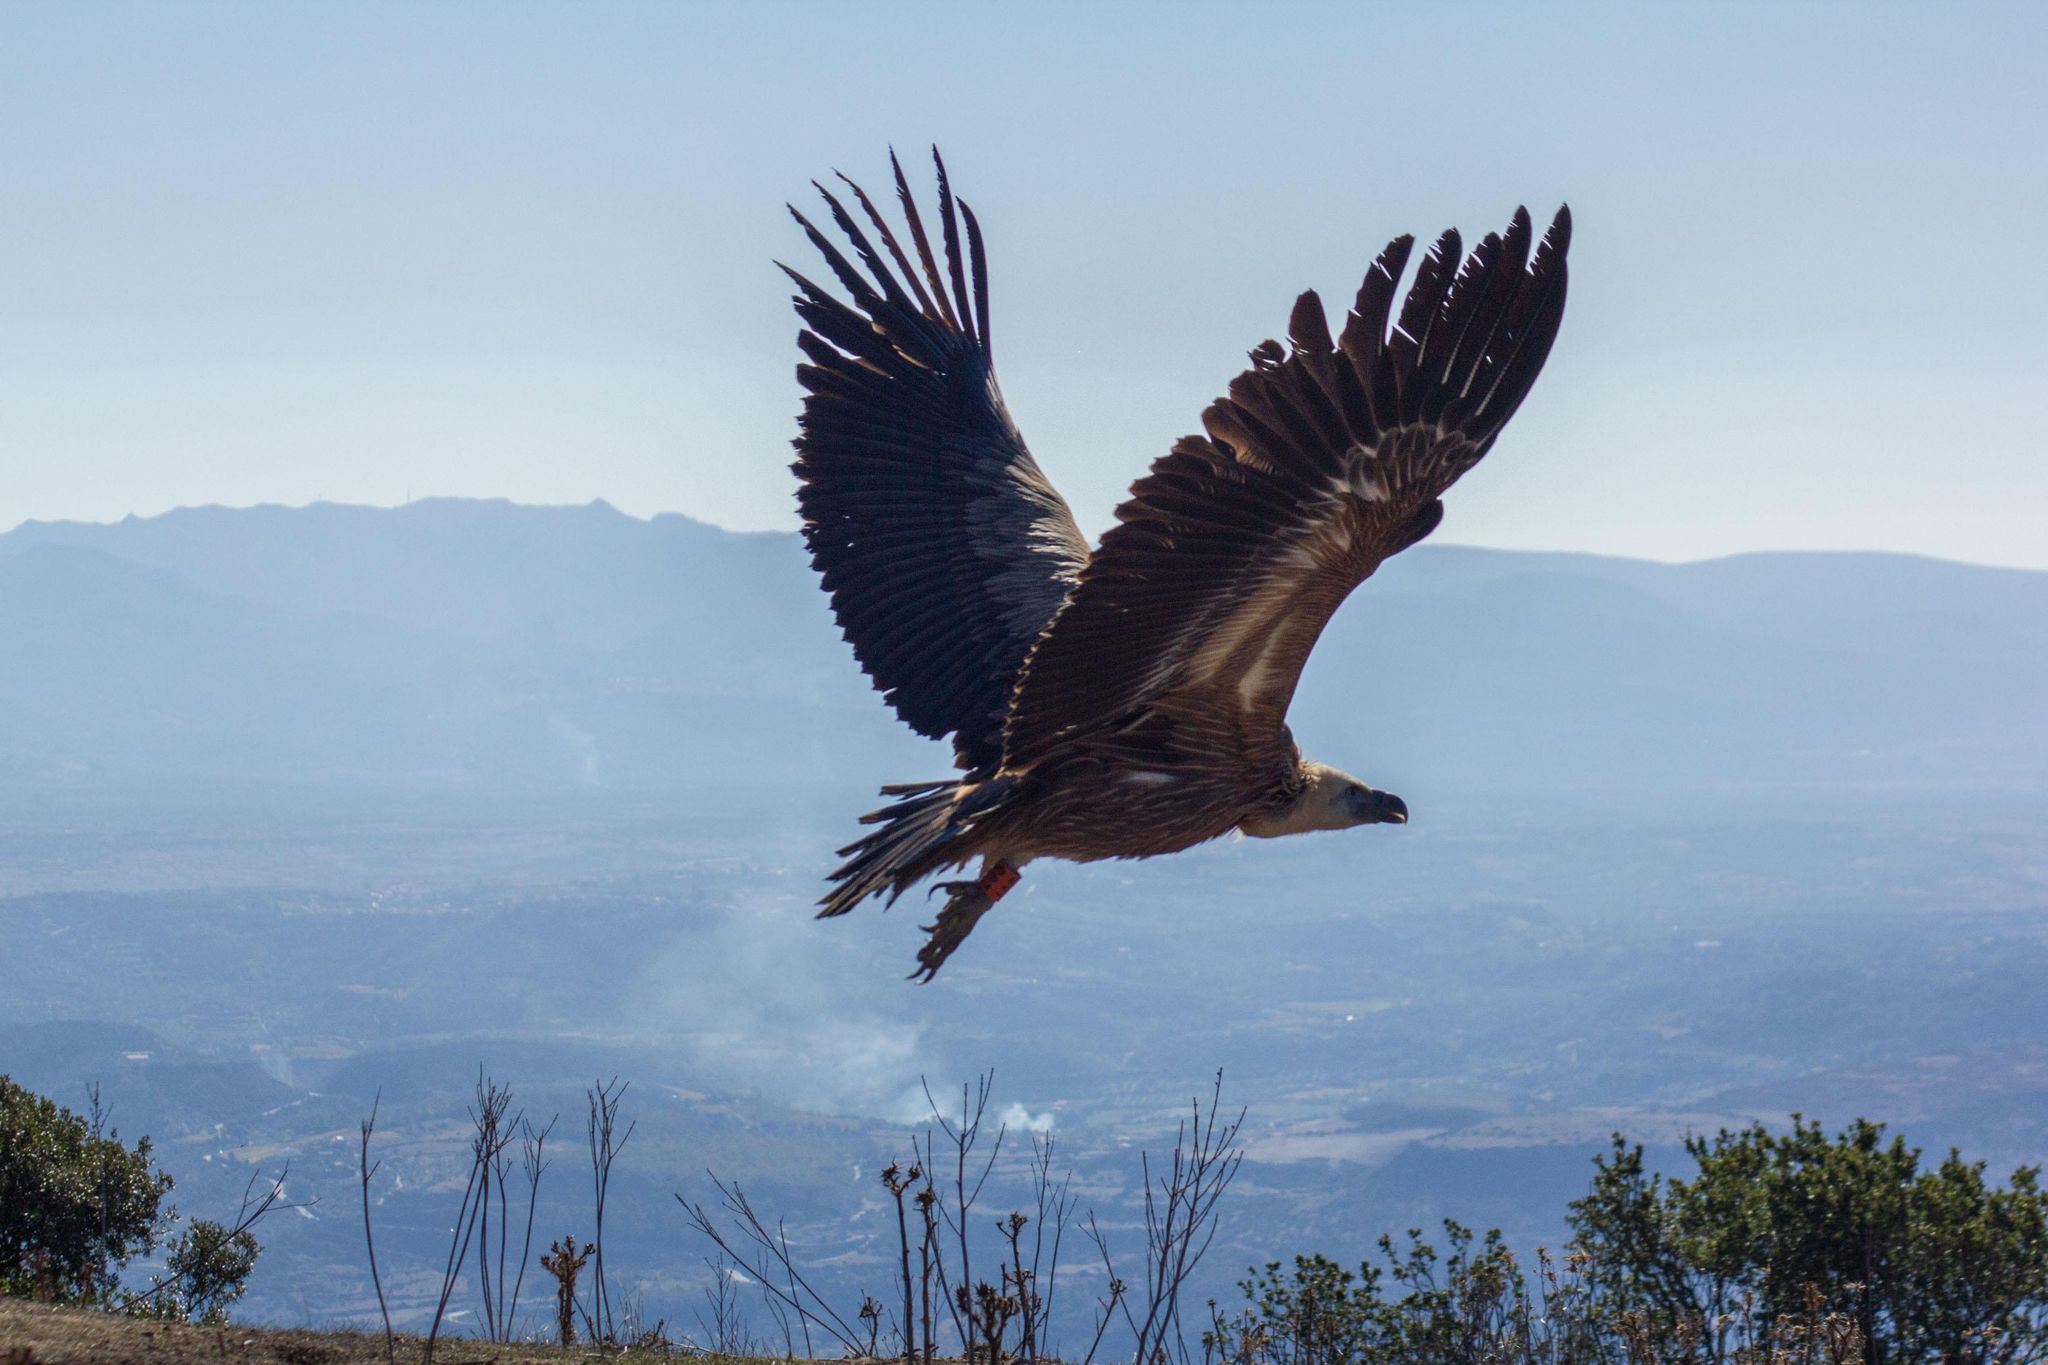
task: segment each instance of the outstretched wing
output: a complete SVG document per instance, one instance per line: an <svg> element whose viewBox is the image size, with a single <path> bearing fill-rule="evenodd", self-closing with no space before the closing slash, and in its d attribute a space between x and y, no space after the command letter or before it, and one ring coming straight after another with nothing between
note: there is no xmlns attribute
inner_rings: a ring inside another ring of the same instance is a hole
<svg viewBox="0 0 2048 1365"><path fill-rule="evenodd" d="M817 186L866 272L856 268L800 211L790 209L851 299L850 305L786 266L799 291L793 302L802 321L800 380L806 391L795 463L805 538L841 626L860 662L906 723L929 737L955 736L956 762L968 769L999 758L1007 704L1025 656L1075 582L1089 551L1064 501L1042 474L1005 409L991 366L985 257L978 223L966 204L955 200L935 150L945 259L944 277L895 154L895 182L922 277L867 194L841 176L889 255L886 261L837 197Z"/></svg>
<svg viewBox="0 0 2048 1365"><path fill-rule="evenodd" d="M1530 219L1519 209L1505 235L1488 235L1459 268L1460 239L1447 231L1428 254L1391 330L1386 325L1413 239L1399 238L1378 258L1334 344L1317 294L1304 293L1292 311L1289 352L1270 340L1251 353L1253 364L1202 417L1208 435L1185 437L1135 485L1067 603L1028 660L1005 732L1004 764L1024 769L1070 737L1123 722L1147 706L1173 710L1187 743L1263 763L1284 746L1284 715L1309 652L1336 607L1385 559L1426 536L1442 517L1441 494L1485 454L1532 385L1555 337L1565 300L1570 214L1562 208L1532 259Z"/></svg>

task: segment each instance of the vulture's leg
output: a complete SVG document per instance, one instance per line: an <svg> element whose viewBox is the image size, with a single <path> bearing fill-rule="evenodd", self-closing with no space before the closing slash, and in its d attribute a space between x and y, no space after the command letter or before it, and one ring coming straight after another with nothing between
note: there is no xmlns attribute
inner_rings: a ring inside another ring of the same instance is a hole
<svg viewBox="0 0 2048 1365"><path fill-rule="evenodd" d="M981 917L1017 883L1020 874L1009 862L997 859L986 862L979 880L938 883L931 890L945 890L950 897L934 924L921 927L931 936L918 953L919 969L908 979L929 982L952 953L969 935Z"/></svg>

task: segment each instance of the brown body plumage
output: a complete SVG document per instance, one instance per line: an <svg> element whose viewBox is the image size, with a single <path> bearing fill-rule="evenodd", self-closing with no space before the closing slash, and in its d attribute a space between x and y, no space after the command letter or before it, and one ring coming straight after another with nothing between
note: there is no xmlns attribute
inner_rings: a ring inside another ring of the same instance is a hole
<svg viewBox="0 0 2048 1365"><path fill-rule="evenodd" d="M1185 437L1140 480L1093 554L1006 414L990 363L986 265L976 219L953 195L938 166L944 271L899 165L894 175L916 262L866 195L846 181L882 249L830 192L823 194L865 274L798 213L853 305L796 274L806 399L796 466L807 543L856 655L905 720L923 734L952 737L962 778L882 789L897 801L863 819L877 829L848 847L821 914L840 915L871 894L897 895L931 873L981 860L979 879L956 884L918 961L927 980L1034 857L1092 860L1170 854L1236 829L1260 837L1406 820L1401 800L1301 755L1283 721L1303 665L1331 614L1382 561L1428 535L1442 518L1441 493L1485 454L1541 369L1563 310L1570 217L1562 210L1539 246L1525 211L1464 258L1455 231L1439 238L1393 316L1412 240L1400 237L1378 257L1337 337L1312 291L1295 303L1288 350L1269 340L1202 419L1206 435Z"/></svg>

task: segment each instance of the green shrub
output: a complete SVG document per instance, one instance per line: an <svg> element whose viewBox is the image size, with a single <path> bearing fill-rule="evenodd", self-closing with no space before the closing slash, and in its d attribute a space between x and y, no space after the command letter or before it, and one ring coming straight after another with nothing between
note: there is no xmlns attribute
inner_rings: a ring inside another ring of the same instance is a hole
<svg viewBox="0 0 2048 1365"><path fill-rule="evenodd" d="M64 1303L105 1303L116 1288L115 1268L154 1249L162 1229L161 1202L172 1186L170 1177L151 1170L149 1138L140 1139L129 1149L114 1132L101 1136L94 1124L0 1076L0 1293Z"/></svg>
<svg viewBox="0 0 2048 1365"><path fill-rule="evenodd" d="M1571 1206L1575 1246L1587 1254L1592 1296L1607 1315L1635 1314L1665 1333L1684 1320L1710 1324L1740 1310L1770 1320L1817 1309L1854 1320L1874 1361L2030 1359L2048 1355L2048 1205L2035 1168L2019 1168L2005 1189L1986 1185L1983 1163L1965 1163L1954 1151L1933 1170L1921 1170L1920 1152L1875 1124L1859 1119L1833 1139L1795 1114L1790 1130L1776 1133L1760 1124L1686 1142L1699 1171L1692 1180L1670 1180L1645 1171L1642 1150L1616 1138L1586 1197Z"/></svg>
<svg viewBox="0 0 2048 1365"><path fill-rule="evenodd" d="M1233 1318L1215 1312L1203 1343L1210 1358L1246 1365L1399 1365L1403 1362L1569 1360L1577 1357L1559 1354L1529 1284L1496 1229L1479 1238L1455 1221L1445 1220L1446 1252L1441 1254L1413 1228L1404 1248L1385 1235L1378 1242L1382 1264L1367 1261L1353 1272L1320 1255L1296 1256L1289 1276L1273 1261L1240 1285L1251 1306Z"/></svg>
<svg viewBox="0 0 2048 1365"><path fill-rule="evenodd" d="M135 1298L128 1310L134 1314L213 1325L226 1322L228 1308L242 1297L261 1246L248 1230L232 1231L216 1221L198 1219L171 1240L166 1272L152 1293Z"/></svg>
<svg viewBox="0 0 2048 1365"><path fill-rule="evenodd" d="M122 1294L116 1269L162 1245L177 1212L162 1203L174 1182L151 1167L149 1138L124 1147L115 1131L104 1133L96 1091L90 1117L76 1115L0 1075L0 1293L60 1303L116 1308L135 1314L216 1324L242 1295L261 1246L246 1228L274 1202L276 1186L234 1229L201 1218L169 1238L166 1271L140 1294Z"/></svg>
<svg viewBox="0 0 2048 1365"><path fill-rule="evenodd" d="M1834 1138L1795 1115L1789 1132L1775 1133L1761 1125L1687 1142L1697 1176L1677 1181L1646 1170L1642 1148L1621 1139L1599 1159L1589 1195L1571 1205L1572 1241L1561 1264L1539 1250L1533 1275L1520 1266L1495 1231L1482 1238L1447 1220L1444 1255L1411 1230L1405 1249L1382 1237L1379 1259L1349 1271L1323 1256L1296 1257L1290 1274L1274 1261L1241 1284L1249 1306L1229 1315L1214 1308L1203 1340L1205 1365L1691 1365L1893 1365L1905 1361L2014 1365L2048 1360L2048 1202L2034 1168L2020 1168L2005 1188L1986 1184L1983 1165L1951 1155L1935 1169L1921 1170L1919 1152L1861 1119Z"/></svg>

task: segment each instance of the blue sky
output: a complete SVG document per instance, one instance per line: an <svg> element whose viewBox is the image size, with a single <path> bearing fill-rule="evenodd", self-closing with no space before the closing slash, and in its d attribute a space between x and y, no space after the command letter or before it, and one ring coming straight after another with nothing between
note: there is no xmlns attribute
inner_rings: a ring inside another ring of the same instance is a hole
<svg viewBox="0 0 2048 1365"><path fill-rule="evenodd" d="M1133 478L1195 420L1304 286L1342 299L1390 235L1499 227L1517 203L1575 208L1574 300L1548 371L1494 455L1454 492L1442 540L1683 559L1761 548L1885 548L2048 568L2048 474L2037 410L2048 387L2048 280L2030 243L2048 217L2048 99L2037 66L2048 45L2048 7L1831 5L106 5L0 3L0 528L29 517L107 519L198 502L398 501L443 493L681 511L738 529L791 526L794 327L772 259L807 256L780 205L833 167L878 182L887 150L938 142L989 233L999 372L1024 434L1092 533Z"/></svg>

